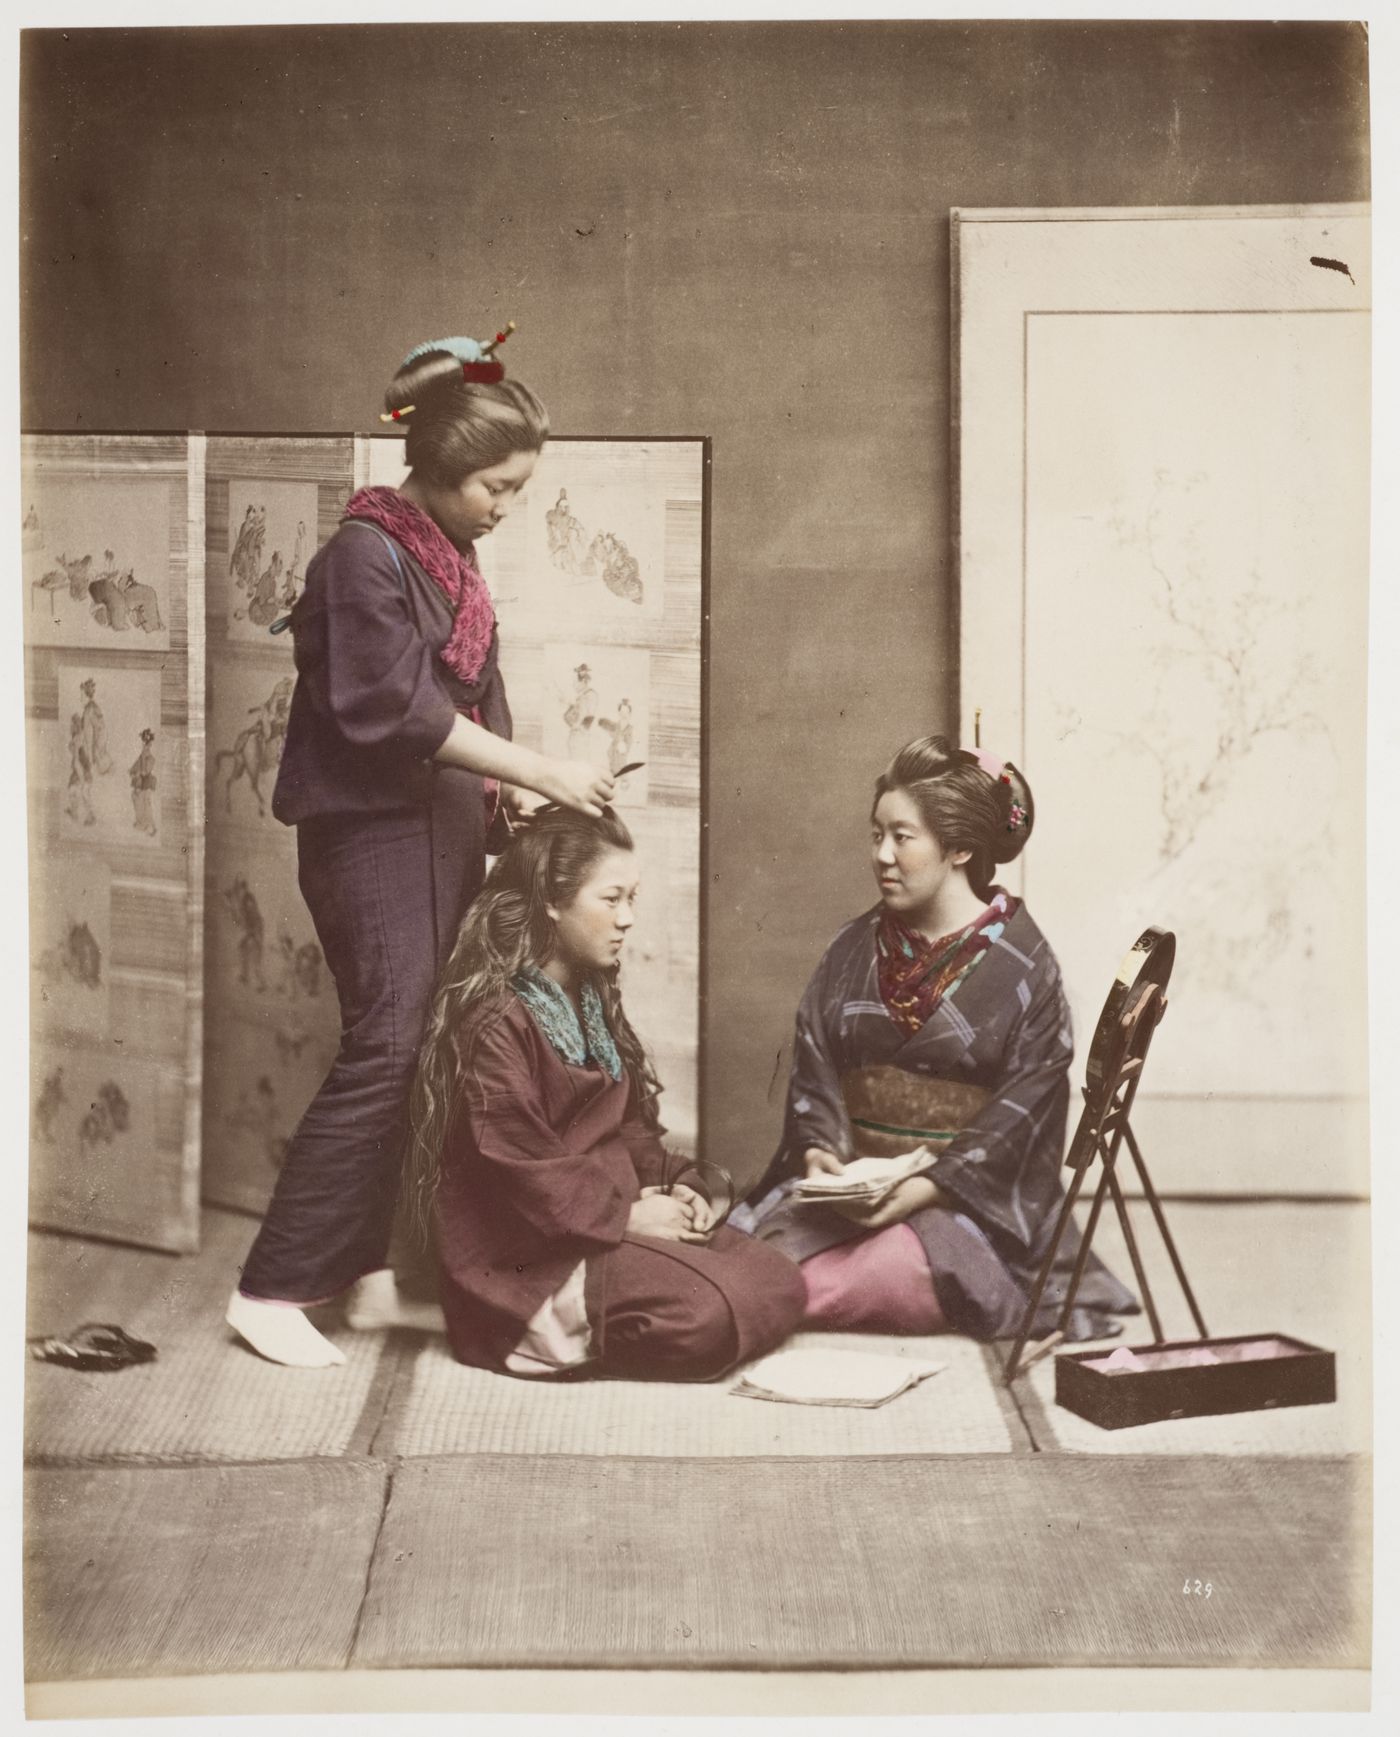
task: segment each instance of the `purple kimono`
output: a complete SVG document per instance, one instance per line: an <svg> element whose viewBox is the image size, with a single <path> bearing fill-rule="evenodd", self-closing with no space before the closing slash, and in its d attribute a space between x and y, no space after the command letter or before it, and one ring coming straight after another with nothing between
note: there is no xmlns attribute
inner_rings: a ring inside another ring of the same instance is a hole
<svg viewBox="0 0 1400 1737"><path fill-rule="evenodd" d="M272 807L277 819L298 828L298 880L340 1002L342 1037L336 1060L289 1142L265 1222L245 1265L240 1288L250 1297L302 1304L327 1299L387 1262L410 1087L435 980L484 876L488 820L484 783L476 773L433 760L459 713L473 714L494 734L509 740L511 720L493 639L474 684L460 682L439 656L453 631L454 615L439 587L409 554L368 521L349 520L308 563L306 588L292 611L297 673Z"/></svg>
<svg viewBox="0 0 1400 1737"><path fill-rule="evenodd" d="M894 1021L880 996L877 950L878 906L844 926L824 955L799 1006L784 1130L779 1152L753 1196L755 1232L799 1261L865 1233L860 1226L822 1205L771 1199L776 1184L802 1174L804 1149L815 1145L849 1159L855 1150L840 1079L849 1071L881 1066L984 1088L991 1094L970 1121L943 1147L928 1173L947 1205L916 1211L907 1221L921 1239L943 1315L952 1329L983 1340L1015 1336L1060 1208L1073 1040L1058 964L1044 937L1022 904L987 954L912 1036ZM1112 1315L1138 1311L1132 1296L1091 1253L1066 1335L1074 1340L1119 1332ZM1054 1326L1079 1244L1073 1224L1065 1235L1034 1329L1040 1333Z"/></svg>

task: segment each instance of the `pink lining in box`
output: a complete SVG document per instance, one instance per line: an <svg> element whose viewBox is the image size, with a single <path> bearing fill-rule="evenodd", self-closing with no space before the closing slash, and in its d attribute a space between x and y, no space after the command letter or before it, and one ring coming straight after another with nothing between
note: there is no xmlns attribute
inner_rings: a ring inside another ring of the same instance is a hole
<svg viewBox="0 0 1400 1737"><path fill-rule="evenodd" d="M1083 1360L1085 1367L1111 1374L1197 1367L1292 1357L1303 1354L1304 1348L1290 1341L1272 1336L1230 1344L1204 1345L1181 1345L1168 1348L1147 1347L1140 1350L1122 1347L1103 1357Z"/></svg>

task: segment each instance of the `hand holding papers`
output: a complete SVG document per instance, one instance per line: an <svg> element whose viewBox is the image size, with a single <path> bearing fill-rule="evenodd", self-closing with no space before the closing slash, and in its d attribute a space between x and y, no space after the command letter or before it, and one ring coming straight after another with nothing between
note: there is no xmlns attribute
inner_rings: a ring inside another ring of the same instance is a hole
<svg viewBox="0 0 1400 1737"><path fill-rule="evenodd" d="M823 1201L829 1204L854 1202L873 1207L881 1203L902 1182L924 1171L934 1162L934 1154L922 1144L910 1152L890 1157L865 1157L852 1160L837 1173L824 1171L807 1175L798 1181L794 1196L798 1201Z"/></svg>

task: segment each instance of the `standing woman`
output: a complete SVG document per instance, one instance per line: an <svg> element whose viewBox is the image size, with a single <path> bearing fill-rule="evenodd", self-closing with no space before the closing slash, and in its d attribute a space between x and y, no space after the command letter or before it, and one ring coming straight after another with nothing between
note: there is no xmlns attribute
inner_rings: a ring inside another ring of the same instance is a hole
<svg viewBox="0 0 1400 1737"><path fill-rule="evenodd" d="M134 815L133 827L153 836L157 833L151 794L157 787L156 762L152 747L154 733L148 726L140 732L141 749L129 770Z"/></svg>
<svg viewBox="0 0 1400 1737"><path fill-rule="evenodd" d="M406 357L385 394L386 409L406 423L409 474L400 487L363 488L349 500L340 529L308 564L305 589L292 612L297 677L273 802L276 818L297 828L298 881L339 996L342 1033L336 1060L290 1141L273 1198L227 1310L227 1321L254 1350L281 1364L319 1368L345 1359L301 1311L355 1287L348 1316L356 1327L406 1320L387 1259L406 1129L407 1102L435 978L484 875L487 831L503 799L524 788L584 814L599 814L614 792L611 776L591 765L553 760L511 742L511 718L497 664L496 618L472 545L501 522L532 473L549 431L542 403L471 338L421 344Z"/></svg>

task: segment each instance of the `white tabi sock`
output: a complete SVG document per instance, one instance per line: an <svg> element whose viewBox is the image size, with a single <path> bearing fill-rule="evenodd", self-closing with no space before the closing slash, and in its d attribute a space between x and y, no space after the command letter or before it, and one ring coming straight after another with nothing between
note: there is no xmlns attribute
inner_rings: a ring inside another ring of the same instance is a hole
<svg viewBox="0 0 1400 1737"><path fill-rule="evenodd" d="M393 1270L385 1268L365 1275L351 1290L346 1307L346 1323L356 1331L373 1331L394 1328L404 1328L427 1332L446 1333L443 1311L437 1305L407 1301L400 1296Z"/></svg>
<svg viewBox="0 0 1400 1737"><path fill-rule="evenodd" d="M345 1364L345 1354L314 1327L298 1306L250 1298L235 1289L226 1312L226 1320L251 1348L269 1360L286 1366L312 1368Z"/></svg>

